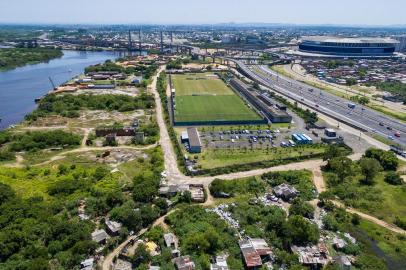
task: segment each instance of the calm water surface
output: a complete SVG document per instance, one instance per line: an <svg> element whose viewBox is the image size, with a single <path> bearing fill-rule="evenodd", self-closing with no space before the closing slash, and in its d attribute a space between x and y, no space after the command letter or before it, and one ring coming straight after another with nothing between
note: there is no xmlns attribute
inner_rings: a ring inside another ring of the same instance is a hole
<svg viewBox="0 0 406 270"><path fill-rule="evenodd" d="M48 63L43 63L27 66L4 72L0 72L0 130L17 123L24 119L24 116L32 111L36 106L34 100L42 96L51 90L52 86L48 78L51 77L55 84L59 85L67 81L73 77L83 73L85 67L102 62L109 59L114 59L124 55L116 52L94 52L72 51L64 51L63 57L49 61Z"/></svg>

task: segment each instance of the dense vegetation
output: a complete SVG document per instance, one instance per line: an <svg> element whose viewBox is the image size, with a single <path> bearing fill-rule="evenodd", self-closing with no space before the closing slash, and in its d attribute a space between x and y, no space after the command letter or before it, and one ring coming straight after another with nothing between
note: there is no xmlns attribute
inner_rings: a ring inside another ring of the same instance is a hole
<svg viewBox="0 0 406 270"><path fill-rule="evenodd" d="M99 169L88 169L81 167L60 165L57 169L46 168L10 169L2 168L0 174L1 183L0 188L0 240L2 244L0 248L0 269L48 269L52 266L61 269L71 269L96 248L95 243L91 242L90 234L94 227L92 223L85 221L80 221L77 215L77 199L86 194L90 200L96 197L101 201L113 196L112 188L108 189L102 188L103 183L113 183L108 171L101 174ZM108 207L115 205L111 203Z"/></svg>
<svg viewBox="0 0 406 270"><path fill-rule="evenodd" d="M40 117L44 117L48 115L59 115L72 118L79 117L79 110L85 109L92 110L106 110L111 111L116 110L122 112L131 111L139 109L149 109L154 108L154 101L153 97L142 92L139 97L133 97L125 95L114 95L110 94L100 95L83 94L79 95L57 95L51 94L44 97L40 102L37 109L33 112L26 116L26 120L30 120L34 121Z"/></svg>
<svg viewBox="0 0 406 270"><path fill-rule="evenodd" d="M233 205L228 208L234 218L239 220L240 226L247 236L254 238L263 238L272 246L277 259L277 265L286 264L289 270L295 265L299 265L297 256L290 253L289 248L290 244L305 245L315 243L319 240L319 231L317 227L301 216L297 215L292 215L287 217L286 212L277 206L273 206L267 207L261 204L252 205L244 202Z"/></svg>
<svg viewBox="0 0 406 270"><path fill-rule="evenodd" d="M91 232L97 227L93 222L80 220L78 216L78 208L84 201L86 214L101 221L99 227L104 228L104 218L108 215L112 219L123 223L124 227L120 232L119 236L110 238L103 252L107 252L126 237L131 229L135 231L147 226L162 213L166 211L167 207L165 200L154 198L158 191L160 173L163 169L163 163L162 152L157 148L146 152L148 158L141 158L136 161L134 182L130 185L122 185L119 180L120 173L110 173L109 167L101 166L96 167L91 163L80 165L70 164L66 162L57 166L51 166L21 169L1 168L0 173L0 240L2 244L0 248L0 269L75 269L81 261L93 253L97 246L91 239ZM125 195L122 191L132 191L132 195Z"/></svg>
<svg viewBox="0 0 406 270"><path fill-rule="evenodd" d="M0 49L0 71L5 70L11 69L29 64L32 64L49 61L49 60L60 57L63 55L62 51L57 49L35 48L8 48L4 49Z"/></svg>
<svg viewBox="0 0 406 270"><path fill-rule="evenodd" d="M308 109L304 109L300 108L296 102L293 104L286 100L285 98L274 94L272 97L274 98L278 101L284 104L290 109L293 111L304 120L306 124L311 124L309 125L315 124L318 120L318 118L317 113L313 112L312 112Z"/></svg>
<svg viewBox="0 0 406 270"><path fill-rule="evenodd" d="M203 208L195 206L188 206L168 216L166 220L180 240L180 246L183 253L192 255L198 269L209 269L210 256L216 255L224 251L230 254L228 262L230 269L243 269L240 251L238 245L237 239L235 236L236 231L228 226L223 220L219 219L216 214L206 212Z"/></svg>
<svg viewBox="0 0 406 270"><path fill-rule="evenodd" d="M124 67L115 63L108 59L105 63L87 67L85 70L85 73L93 72L108 71L114 71L127 74L134 74L138 76L142 75L144 79L149 80L156 71L158 67L157 65L140 65L128 67Z"/></svg>
<svg viewBox="0 0 406 270"><path fill-rule="evenodd" d="M404 203L406 192L405 186L403 182L399 180L400 176L395 172L398 166L398 160L393 152L386 151L375 149L369 149L359 161L353 161L346 157L335 157L330 159L325 168L325 176L331 195L337 196L340 199L347 205L364 210L373 215L388 222L393 223L397 221L401 226L400 217L405 216L406 210Z"/></svg>
<svg viewBox="0 0 406 270"><path fill-rule="evenodd" d="M20 134L18 133L13 135L11 144L10 145L10 150L17 152L22 151L34 151L47 148L54 147L70 147L80 145L81 137L78 135L60 130L55 130L53 131L38 131L28 132Z"/></svg>
<svg viewBox="0 0 406 270"><path fill-rule="evenodd" d="M210 193L215 197L232 197L237 194L241 194L248 193L254 194L265 191L265 184L263 181L259 180L254 177L251 177L243 179L239 179L227 181L219 179L215 179L209 186Z"/></svg>
<svg viewBox="0 0 406 270"><path fill-rule="evenodd" d="M313 174L309 171L305 170L299 170L295 171L289 171L273 172L262 174L262 178L269 183L273 187L285 183L289 184L296 188L299 192L299 197L305 200L311 200L315 195L315 189L311 178Z"/></svg>
<svg viewBox="0 0 406 270"><path fill-rule="evenodd" d="M324 227L329 230L342 232L347 231L358 240L356 244L349 243L343 250L345 254L357 256L353 266L357 269L368 270L402 269L406 262L406 247L405 236L394 233L378 225L362 219L357 215L348 214L344 209L335 207L329 200L333 198L329 192L321 193L321 205L328 212L323 218ZM347 239L342 234L342 239Z"/></svg>

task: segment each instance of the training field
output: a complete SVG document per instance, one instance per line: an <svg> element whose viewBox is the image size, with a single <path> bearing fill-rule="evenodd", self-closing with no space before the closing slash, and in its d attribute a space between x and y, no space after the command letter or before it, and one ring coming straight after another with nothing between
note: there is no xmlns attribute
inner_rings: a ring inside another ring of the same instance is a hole
<svg viewBox="0 0 406 270"><path fill-rule="evenodd" d="M242 99L238 96L220 79L215 75L211 73L202 73L198 74L194 74L176 75L172 76L173 86L176 90L175 101L175 123L188 122L224 122L228 121L233 122L258 121L262 119L255 111L247 106Z"/></svg>

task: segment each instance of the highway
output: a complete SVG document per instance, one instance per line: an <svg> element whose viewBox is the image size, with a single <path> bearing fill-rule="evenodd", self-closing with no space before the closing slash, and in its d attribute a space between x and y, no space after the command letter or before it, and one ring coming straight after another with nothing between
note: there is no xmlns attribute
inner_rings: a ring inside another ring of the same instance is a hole
<svg viewBox="0 0 406 270"><path fill-rule="evenodd" d="M228 59L235 62L246 75L255 81L285 96L319 112L332 116L344 122L350 123L355 126L369 133L370 136L377 134L390 139L394 142L406 146L406 125L394 119L361 105L355 103L355 108L351 109L349 105L351 101L336 96L327 92L281 75L271 70L266 66L248 66L241 62L234 59ZM398 133L401 137L396 137L394 133Z"/></svg>

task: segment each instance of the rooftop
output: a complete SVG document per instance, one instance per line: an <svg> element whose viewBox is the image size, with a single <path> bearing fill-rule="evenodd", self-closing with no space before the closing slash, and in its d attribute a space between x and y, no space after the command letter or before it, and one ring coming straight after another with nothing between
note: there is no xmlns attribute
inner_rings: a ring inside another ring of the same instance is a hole
<svg viewBox="0 0 406 270"><path fill-rule="evenodd" d="M174 264L175 263L177 270L191 270L195 269L195 265L193 261L191 260L190 256L186 255L187 256L178 257L174 259L173 260Z"/></svg>
<svg viewBox="0 0 406 270"><path fill-rule="evenodd" d="M108 236L104 229L100 230L97 230L93 232L92 231L91 237L92 235L92 240L99 243L100 242L101 242L107 239Z"/></svg>
<svg viewBox="0 0 406 270"><path fill-rule="evenodd" d="M362 37L344 37L324 36L305 36L300 39L303 41L323 42L340 43L354 43L358 44L367 43L381 43L392 44L399 43L398 41L390 38L386 38Z"/></svg>
<svg viewBox="0 0 406 270"><path fill-rule="evenodd" d="M192 128L187 128L187 131L189 139L189 143L190 147L201 147L202 144L201 143L200 137L196 128L194 127L190 127Z"/></svg>

